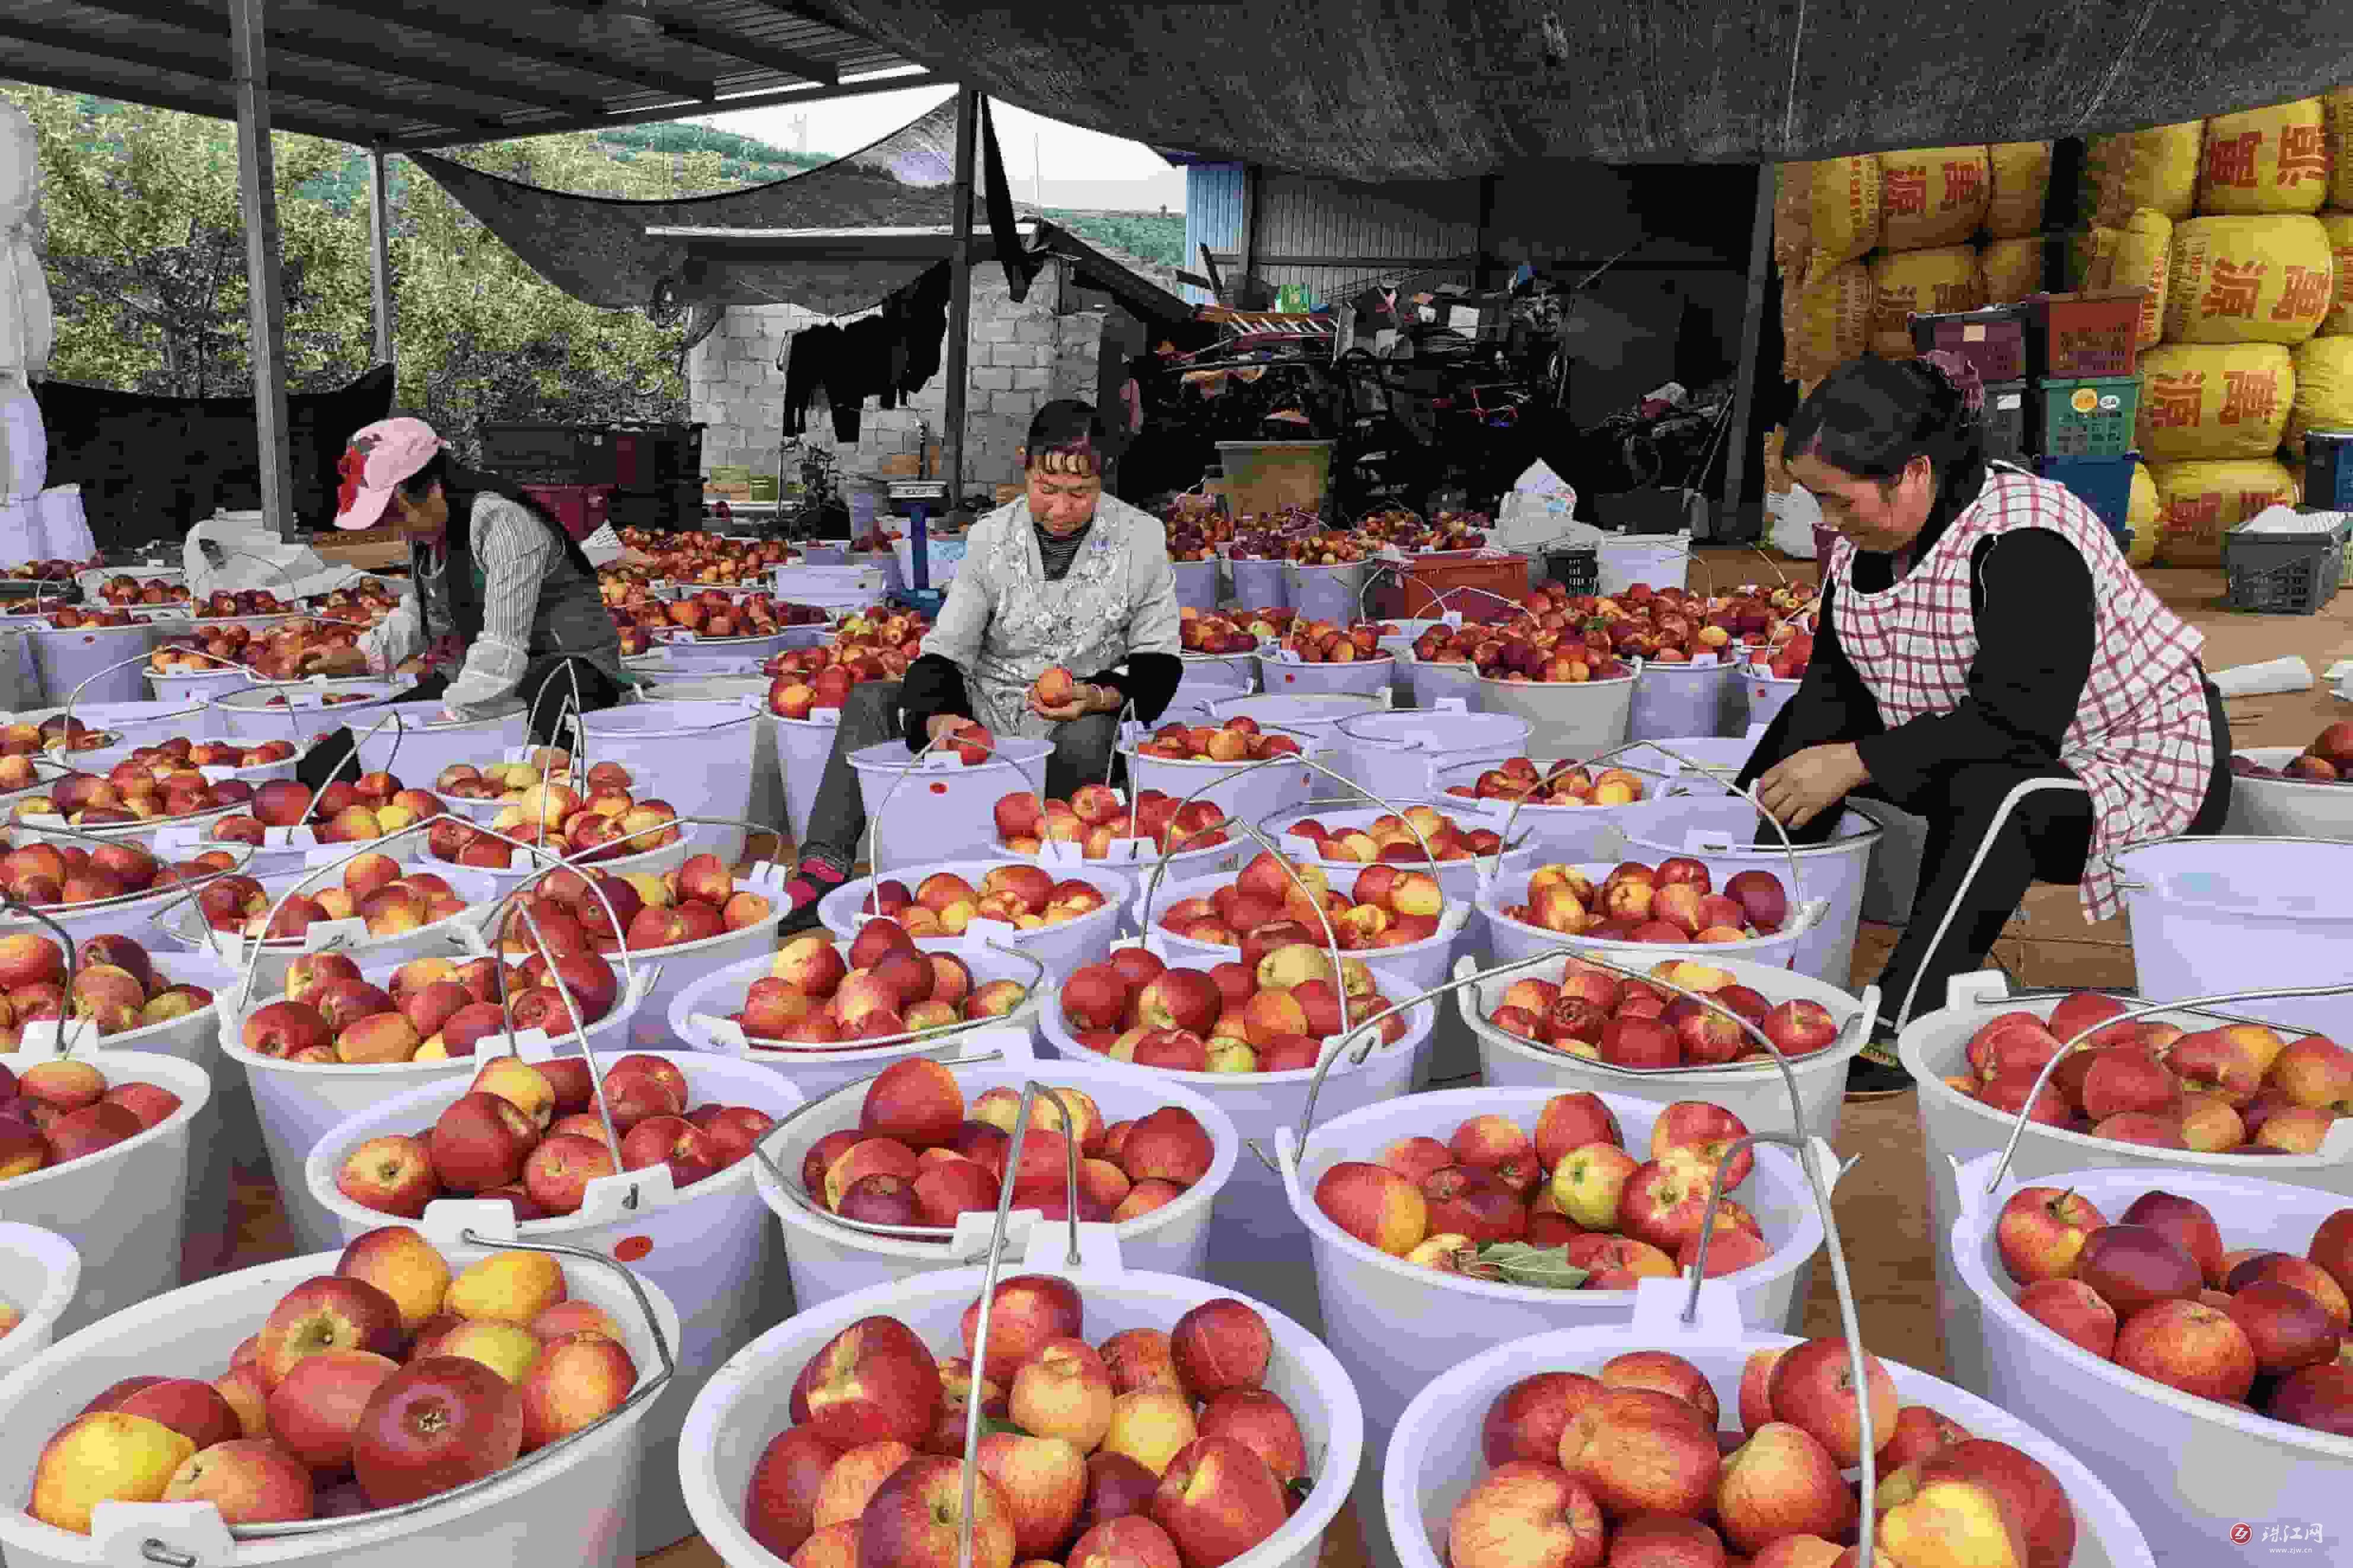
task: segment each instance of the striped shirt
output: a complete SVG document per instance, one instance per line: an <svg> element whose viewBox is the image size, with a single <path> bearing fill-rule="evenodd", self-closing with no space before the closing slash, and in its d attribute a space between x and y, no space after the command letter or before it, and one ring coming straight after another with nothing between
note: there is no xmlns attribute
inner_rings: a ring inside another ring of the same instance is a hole
<svg viewBox="0 0 2353 1568"><path fill-rule="evenodd" d="M443 702L461 718L488 717L489 707L512 694L524 672L543 577L561 552L545 526L520 505L489 491L476 497L469 521L473 556L482 576L482 635L465 649L463 667L452 674ZM446 576L448 556L428 561L416 582L416 592L361 640L360 647L379 674L456 632Z"/></svg>

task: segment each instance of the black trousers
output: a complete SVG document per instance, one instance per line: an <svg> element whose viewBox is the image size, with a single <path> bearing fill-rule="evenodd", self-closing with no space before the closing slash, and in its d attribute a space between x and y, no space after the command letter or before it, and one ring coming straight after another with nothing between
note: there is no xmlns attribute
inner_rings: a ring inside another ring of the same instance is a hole
<svg viewBox="0 0 2353 1568"><path fill-rule="evenodd" d="M1930 784L1924 798L1892 799L1867 784L1850 798L1881 800L1924 818L1928 825L1915 897L1899 941L1879 979L1883 1018L1892 1025L1943 1006L1950 978L1979 969L2033 880L2074 885L2084 877L2094 822L2090 799L2066 768L1988 764L1963 766ZM2187 831L2195 837L2218 834L2228 813L2231 785L2229 727L2219 693L2209 682L2206 691L2216 751L2205 800ZM1833 809L1816 820L1817 834L1793 834L1799 840L1820 837L1839 814ZM2022 785L2045 785L2020 796L2004 817L2003 806Z"/></svg>
<svg viewBox="0 0 2353 1568"><path fill-rule="evenodd" d="M514 693L527 704L527 731L532 745L554 744L562 718L576 704L586 712L615 707L620 697L620 686L596 665L575 656L552 656L531 662ZM339 775L355 779L361 771L355 756L356 739L349 728L341 728L319 738L297 763L296 778L316 792ZM438 674L427 677L395 700L400 703L439 702L448 685L447 677Z"/></svg>

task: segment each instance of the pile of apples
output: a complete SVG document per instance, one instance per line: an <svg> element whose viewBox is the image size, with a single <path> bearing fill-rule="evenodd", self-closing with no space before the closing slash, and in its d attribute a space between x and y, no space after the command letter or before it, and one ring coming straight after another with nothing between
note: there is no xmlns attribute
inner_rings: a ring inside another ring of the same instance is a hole
<svg viewBox="0 0 2353 1568"><path fill-rule="evenodd" d="M1108 962L1079 968L1061 987L1063 1020L1078 1044L1119 1060L1178 1071L1242 1073L1312 1070L1321 1057L1323 1041L1388 1011L1392 1005L1361 961L1346 957L1335 975L1326 947L1291 940L1245 960L1199 967L1170 966L1143 947L1118 948ZM1383 1046L1403 1038L1405 1017L1388 1016L1377 1027Z"/></svg>
<svg viewBox="0 0 2353 1568"><path fill-rule="evenodd" d="M624 543L653 558L652 569L629 569L647 578L694 584L727 584L761 580L773 566L788 563L795 558L791 548L778 542L738 540L702 531L667 532L628 528L618 534Z"/></svg>
<svg viewBox="0 0 2353 1568"><path fill-rule="evenodd" d="M476 764L460 763L448 765L436 777L436 790L453 798L522 805L530 788L550 783L579 793L607 789L629 790L635 782L628 767L609 761L590 765L584 775L576 772L571 752L566 748L541 747L533 750L525 761L493 760Z"/></svg>
<svg viewBox="0 0 2353 1568"><path fill-rule="evenodd" d="M125 608L71 607L67 605L49 614L49 624L55 629L95 629L125 627L142 624L142 617Z"/></svg>
<svg viewBox="0 0 2353 1568"><path fill-rule="evenodd" d="M2242 755L2233 754L2231 763L2232 773L2242 777L2284 780L2296 783L2353 784L2353 721L2339 721L2323 729L2301 753L2278 769L2265 767Z"/></svg>
<svg viewBox="0 0 2353 1568"><path fill-rule="evenodd" d="M706 940L757 925L773 915L775 905L764 892L736 888L732 871L714 855L703 852L662 873L563 868L545 874L515 896L527 908L550 950L579 949L599 953L648 952ZM501 935L501 952L518 958L539 951L519 912L509 916Z"/></svg>
<svg viewBox="0 0 2353 1568"><path fill-rule="evenodd" d="M1384 813L1365 827L1327 828L1314 818L1304 818L1282 827L1283 836L1310 839L1322 861L1413 865L1458 861L1501 853L1501 835L1485 828L1468 828L1427 804L1409 806L1402 815Z"/></svg>
<svg viewBox="0 0 2353 1568"><path fill-rule="evenodd" d="M548 1254L500 1251L458 1270L416 1229L396 1225L369 1232L346 1246L332 1272L301 1282L281 1297L217 1377L138 1375L114 1384L47 1441L37 1462L27 1512L44 1523L87 1536L100 1502L211 1502L229 1526L352 1516L414 1503L498 1473L526 1455L598 1423L621 1407L635 1388L638 1372L613 1318L591 1302L570 1300L563 1268Z"/></svg>
<svg viewBox="0 0 2353 1568"><path fill-rule="evenodd" d="M1166 545L1171 562L1199 562L1216 559L1215 545L1232 536L1233 530L1217 499L1187 493L1175 498L1162 513Z"/></svg>
<svg viewBox="0 0 2353 1568"><path fill-rule="evenodd" d="M232 780L212 786L215 795L233 784L250 790L250 814L224 817L213 825L206 836L218 841L263 845L269 826L291 827L309 822L319 844L368 842L402 831L419 822L446 818L446 806L432 792L406 787L396 776L379 771L364 773L355 780L332 780L314 795L310 786L294 780L270 780L255 788Z"/></svg>
<svg viewBox="0 0 2353 1568"><path fill-rule="evenodd" d="M58 815L73 826L92 827L193 816L243 803L254 795L253 785L240 780L209 781L194 768L174 763L127 759L115 764L104 777L79 772L47 781L43 794L26 796L16 804L15 814L20 818Z"/></svg>
<svg viewBox="0 0 2353 1568"><path fill-rule="evenodd" d="M1821 1337L1749 1356L1737 1390L1738 1433L1721 1429L1720 1400L1703 1371L1669 1351L1633 1351L1589 1372L1543 1371L1514 1384L1489 1405L1479 1436L1487 1468L1447 1519L1447 1561L1455 1568L1714 1568L1735 1563L1763 1568L1847 1568L1859 1561L1858 1531L1872 1529L1874 1561L1896 1568L2064 1568L2074 1560L2078 1523L2062 1482L2043 1463L2009 1443L1978 1438L1934 1407L1905 1405L1883 1364L1864 1352L1865 1389L1854 1390L1847 1341ZM1844 1477L1862 1461L1858 1399L1870 1410L1878 1489L1865 1500Z"/></svg>
<svg viewBox="0 0 2353 1568"><path fill-rule="evenodd" d="M665 602L649 600L612 609L617 626L633 626L650 634L684 629L700 640L772 635L783 626L822 623L826 613L805 605L781 604L766 592L734 595L722 589L707 588L683 598Z"/></svg>
<svg viewBox="0 0 2353 1568"><path fill-rule="evenodd" d="M58 581L74 577L85 563L57 559L19 563L5 569L5 576L21 581ZM86 564L93 566L103 563L95 560Z"/></svg>
<svg viewBox="0 0 2353 1568"><path fill-rule="evenodd" d="M226 851L208 852L187 862L166 864L133 839L125 839L90 848L78 845L31 844L0 854L0 886L16 900L36 907L84 904L165 888L233 868L237 860Z"/></svg>
<svg viewBox="0 0 2353 1568"><path fill-rule="evenodd" d="M124 574L118 574L107 580L99 589L99 595L107 605L124 607L162 605L190 601L191 594L185 583L154 579L144 581Z"/></svg>
<svg viewBox="0 0 2353 1568"><path fill-rule="evenodd" d="M1314 1487L1304 1436L1293 1410L1264 1384L1275 1344L1258 1310L1238 1298L1217 1298L1189 1309L1167 1330L1133 1328L1090 1344L1080 1287L1055 1275L1023 1275L1001 1280L989 1300L985 1365L971 1363L983 1303L976 1299L962 1316L962 1356L937 1360L918 1334L894 1317L866 1317L838 1333L797 1373L788 1406L793 1424L769 1440L754 1468L742 1510L746 1531L768 1552L807 1568L845 1568L851 1563L955 1563L965 1517L965 1436L971 1400L982 1402L972 1516L972 1568L1054 1564L1058 1568L1216 1568L1274 1536Z"/></svg>
<svg viewBox="0 0 2353 1568"><path fill-rule="evenodd" d="M1814 647L1811 633L1799 632L1777 644L1752 649L1749 655L1751 670L1762 670L1778 679L1796 679L1803 677Z"/></svg>
<svg viewBox="0 0 2353 1568"><path fill-rule="evenodd" d="M1360 520L1356 531L1387 544L1411 552L1440 552L1474 551L1485 547L1493 521L1488 514L1476 511L1441 511L1427 521L1408 509L1394 509Z"/></svg>
<svg viewBox="0 0 2353 1568"><path fill-rule="evenodd" d="M286 897L273 918L269 911L280 902L257 879L240 874L217 877L197 891L197 910L211 930L267 941L299 941L315 921L362 920L372 938L399 936L462 913L467 907L444 879L429 871L407 871L386 855L373 852L358 855L345 864L341 887L328 886Z"/></svg>
<svg viewBox="0 0 2353 1568"><path fill-rule="evenodd" d="M1109 1124L1096 1101L1082 1089L1059 1085L1036 1098L1018 1170L1007 1170L1021 1094L1005 1086L987 1089L968 1103L952 1071L929 1058L892 1063L867 1089L857 1127L827 1133L809 1149L799 1170L807 1196L825 1211L859 1223L953 1230L962 1213L995 1213L1004 1186L1011 1185L1015 1208L1035 1209L1055 1222L1069 1217L1068 1157L1070 1142L1079 1145L1078 1217L1088 1223L1124 1223L1163 1207L1204 1179L1214 1163L1216 1146L1207 1128L1185 1107L1166 1106ZM1074 1131L1062 1118L1066 1107L1077 1124Z"/></svg>
<svg viewBox="0 0 2353 1568"><path fill-rule="evenodd" d="M831 645L814 648L785 650L767 660L763 670L772 678L768 701L769 710L786 718L805 719L813 708L841 708L852 686L870 680L897 679L918 656L929 624L922 616L873 610L846 618L837 629Z"/></svg>
<svg viewBox="0 0 2353 1568"><path fill-rule="evenodd" d="M436 858L459 867L511 869L518 851L510 840L535 846L569 860L596 862L650 853L682 840L675 809L664 800L638 798L610 773L597 780L597 769L612 769L625 779L627 772L609 763L590 767L586 797L569 782L569 773L552 773L517 790L518 797L500 810L485 830L454 814L436 822L427 836L427 852ZM507 764L506 782L518 778L517 764Z"/></svg>
<svg viewBox="0 0 2353 1568"><path fill-rule="evenodd" d="M997 920L1028 931L1067 923L1106 907L1103 896L1092 884L1073 878L1059 880L1039 867L1018 863L988 868L977 889L958 873L941 871L924 877L912 892L902 879L889 879L876 883L859 905L859 914L888 921L915 938L954 937L962 933L973 919Z"/></svg>
<svg viewBox="0 0 2353 1568"><path fill-rule="evenodd" d="M2305 1256L2261 1247L2227 1250L2213 1214L2195 1199L2152 1188L2133 1201L2112 1224L2078 1192L2027 1185L2009 1197L1996 1221L1996 1247L2010 1280L2023 1289L2016 1302L2029 1316L2083 1350L2181 1392L2335 1436L2353 1437L2353 1364L2346 1353L2353 1283L2353 1208L2338 1209L2317 1226Z"/></svg>
<svg viewBox="0 0 2353 1568"><path fill-rule="evenodd" d="M1039 855L1046 843L1079 844L1083 859L1107 859L1112 842L1128 838L1148 839L1159 856L1213 847L1229 842L1224 812L1213 802L1202 798L1180 805L1178 798L1152 788L1138 792L1133 810L1110 785L1084 784L1074 790L1069 801L1043 800L1027 789L1008 794L995 803L994 818L1001 848L1020 855Z"/></svg>
<svg viewBox="0 0 2353 1568"><path fill-rule="evenodd" d="M154 962L145 946L130 936L111 932L85 939L79 946L69 985L63 949L47 935L23 931L0 936L0 1049L16 1050L26 1023L65 1016L92 1023L103 1037L182 1018L213 1005L214 994L206 987L174 982Z"/></svg>
<svg viewBox="0 0 2353 1568"><path fill-rule="evenodd" d="M1361 1243L1416 1265L1475 1278L1511 1280L1481 1249L1506 1242L1563 1251L1562 1261L1586 1275L1578 1289L1626 1289L1643 1278L1668 1278L1694 1266L1717 1168L1724 1165L1724 1192L1707 1256L1709 1279L1767 1261L1773 1251L1753 1213L1729 1197L1755 1169L1750 1150L1726 1154L1750 1131L1735 1112L1709 1102L1683 1100L1662 1109L1652 1127L1646 1161L1632 1158L1615 1113L1594 1093L1556 1095L1543 1104L1531 1132L1503 1114L1482 1114L1461 1121L1445 1142L1421 1134L1395 1140L1372 1161L1339 1161L1318 1178L1314 1199L1325 1216Z"/></svg>
<svg viewBox="0 0 2353 1568"><path fill-rule="evenodd" d="M1286 547L1292 537L1314 534L1322 529L1322 516L1315 509L1294 505L1272 512L1246 515L1238 520L1227 552L1231 560L1286 560Z"/></svg>
<svg viewBox="0 0 2353 1568"><path fill-rule="evenodd" d="M1556 864L1541 867L1530 875L1525 902L1502 910L1509 919L1563 934L1617 942L1672 944L1736 942L1778 933L1788 919L1788 891L1775 874L1757 868L1737 872L1716 892L1706 863L1688 857L1672 857L1653 868L1640 862L1620 863L1597 887L1577 868Z"/></svg>
<svg viewBox="0 0 2353 1568"><path fill-rule="evenodd" d="M1239 763L1302 752L1297 740L1287 734L1261 732L1256 720L1239 714L1214 729L1172 722L1163 725L1137 745L1139 754L1172 761L1206 761Z"/></svg>
<svg viewBox="0 0 2353 1568"><path fill-rule="evenodd" d="M1337 663L1385 659L1394 657L1379 644L1379 637L1398 635L1396 626L1387 623L1356 622L1344 628L1333 622L1321 620L1300 623L1294 620L1292 629L1282 640L1282 650L1302 663Z"/></svg>
<svg viewBox="0 0 2353 1568"><path fill-rule="evenodd" d="M691 1105L691 1090L681 1068L663 1056L631 1053L614 1061L601 1075L604 1100L619 1142L617 1150L607 1142L588 1061L574 1056L533 1064L507 1054L485 1059L464 1093L445 1108L426 1132L373 1137L354 1147L337 1168L338 1193L363 1207L402 1218L417 1219L438 1199L479 1197L508 1200L519 1222L575 1214L584 1205L590 1182L623 1173L666 1165L677 1188L684 1189L744 1160L775 1122L753 1106Z"/></svg>
<svg viewBox="0 0 2353 1568"><path fill-rule="evenodd" d="M1295 616L1290 609L1236 610L1231 612L1205 612L1189 605L1180 609L1180 646L1184 653L1214 656L1230 656L1254 652L1262 639L1280 637Z"/></svg>
<svg viewBox="0 0 2353 1568"><path fill-rule="evenodd" d="M1325 920L1343 951L1388 949L1436 937L1446 896L1434 876L1386 864L1374 865L1357 876L1351 894L1345 896L1330 887L1319 867L1294 867L1314 900L1293 881L1272 853L1261 852L1233 882L1168 905L1158 921L1161 928L1186 940L1241 950L1246 966L1286 942L1326 942Z"/></svg>
<svg viewBox="0 0 2353 1568"><path fill-rule="evenodd" d="M355 962L341 952L300 954L290 966L285 996L256 1009L245 1021L241 1041L258 1055L299 1065L375 1065L471 1057L480 1039L506 1032L508 1026L499 1003L501 960L485 956L460 963L436 956L411 960L394 973L386 989L364 980ZM537 1028L556 1036L571 1032L575 1008L584 1027L608 1016L619 994L619 980L605 957L583 948L553 944L554 966L535 952L519 966L505 965L506 991L517 1030Z"/></svg>
<svg viewBox="0 0 2353 1568"><path fill-rule="evenodd" d="M353 585L336 588L306 603L307 606L324 620L338 621L362 627L371 626L387 617L397 605L398 596L385 583L369 577Z"/></svg>
<svg viewBox="0 0 2353 1568"><path fill-rule="evenodd" d="M268 589L234 592L222 591L212 594L195 606L194 613L197 618L216 618L284 614L291 612L295 606Z"/></svg>
<svg viewBox="0 0 2353 1568"><path fill-rule="evenodd" d="M1648 797L1645 784L1638 773L1609 766L1596 773L1586 764L1566 759L1542 764L1524 756L1512 758L1482 772L1473 785L1447 785L1446 794L1465 798L1523 801L1531 806L1615 806L1637 803Z"/></svg>
<svg viewBox="0 0 2353 1568"><path fill-rule="evenodd" d="M849 541L848 550L853 553L889 553L902 535L897 528L887 525L879 519Z"/></svg>
<svg viewBox="0 0 2353 1568"><path fill-rule="evenodd" d="M20 1072L0 1063L0 1183L98 1153L160 1124L181 1106L181 1097L167 1088L133 1079L110 1080L101 1070L86 1061L60 1058L32 1064Z"/></svg>
<svg viewBox="0 0 2353 1568"><path fill-rule="evenodd" d="M112 732L94 729L80 719L58 715L35 723L22 720L0 727L0 757L28 756L52 751L77 752L101 749L119 738Z"/></svg>
<svg viewBox="0 0 2353 1568"><path fill-rule="evenodd" d="M1028 994L1019 984L1004 979L977 984L967 964L954 953L923 953L901 924L890 919L868 921L848 947L849 958L822 933L807 933L792 940L772 958L769 975L751 983L740 1009L730 1016L755 1045L764 1041L820 1046L893 1039L1012 1013Z"/></svg>
<svg viewBox="0 0 2353 1568"><path fill-rule="evenodd" d="M1571 960L1558 984L1525 976L1509 985L1486 1021L1500 1030L1562 1052L1621 1067L1643 1068L1756 1063L1773 1058L1732 1019L1679 993ZM1651 969L1650 977L1702 995L1758 1029L1785 1058L1801 1058L1825 1049L1838 1039L1839 1025L1820 1004L1804 998L1775 1003L1720 969L1686 958L1664 961Z"/></svg>
<svg viewBox="0 0 2353 1568"><path fill-rule="evenodd" d="M2067 1040L2128 1010L2125 1002L2094 992L2079 992L2060 1002L2046 1023L2025 1012L2004 1013L1978 1027L1967 1045L1967 1072L1946 1078L1947 1086L2008 1116L2026 1111L2029 1121L2125 1142L2206 1152L2308 1154L2317 1152L2337 1117L2353 1110L2353 1052L2318 1034L2289 1040L2260 1025L2236 1024L2192 1032L2151 1017L2102 1026L2067 1056L2028 1106L2036 1078Z"/></svg>

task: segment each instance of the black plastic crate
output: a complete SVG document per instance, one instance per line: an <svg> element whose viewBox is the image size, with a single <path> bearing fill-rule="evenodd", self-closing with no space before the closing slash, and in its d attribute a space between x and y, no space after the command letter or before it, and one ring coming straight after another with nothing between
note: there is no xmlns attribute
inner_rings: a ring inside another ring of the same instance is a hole
<svg viewBox="0 0 2353 1568"><path fill-rule="evenodd" d="M2309 615L2316 613L2334 596L2342 567L2342 545L2334 534L2252 534L2235 529L2224 537L2224 564L2228 584L2228 603L2232 608L2258 613Z"/></svg>
<svg viewBox="0 0 2353 1568"><path fill-rule="evenodd" d="M614 450L615 484L623 490L649 491L690 481L701 482L704 426L698 424L646 424L617 426L609 433Z"/></svg>
<svg viewBox="0 0 2353 1568"><path fill-rule="evenodd" d="M2027 457L2030 451L2028 384L2021 380L1989 384L1984 387L1984 418L1986 454L1989 459L2019 462Z"/></svg>
<svg viewBox="0 0 2353 1568"><path fill-rule="evenodd" d="M1546 549L1541 554L1549 580L1560 583L1571 595L1591 595L1599 592L1599 551L1593 547Z"/></svg>
<svg viewBox="0 0 2353 1568"><path fill-rule="evenodd" d="M574 485L614 484L614 447L610 433L603 428L546 423L484 423L480 428L483 469L518 482Z"/></svg>

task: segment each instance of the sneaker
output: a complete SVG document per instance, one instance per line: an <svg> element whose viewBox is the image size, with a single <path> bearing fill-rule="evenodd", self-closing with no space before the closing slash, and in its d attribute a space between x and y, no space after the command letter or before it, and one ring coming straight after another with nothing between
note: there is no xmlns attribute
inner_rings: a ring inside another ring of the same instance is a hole
<svg viewBox="0 0 2353 1568"><path fill-rule="evenodd" d="M780 936L796 934L815 928L820 923L817 907L823 897L842 886L847 879L846 870L818 856L804 856L785 889L792 901L777 930Z"/></svg>
<svg viewBox="0 0 2353 1568"><path fill-rule="evenodd" d="M1916 1087L1911 1074L1903 1068L1892 1040L1875 1040L1865 1045L1850 1064L1845 1098L1851 1100L1881 1099L1911 1092Z"/></svg>

